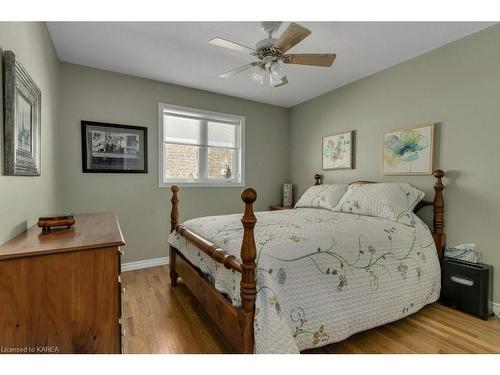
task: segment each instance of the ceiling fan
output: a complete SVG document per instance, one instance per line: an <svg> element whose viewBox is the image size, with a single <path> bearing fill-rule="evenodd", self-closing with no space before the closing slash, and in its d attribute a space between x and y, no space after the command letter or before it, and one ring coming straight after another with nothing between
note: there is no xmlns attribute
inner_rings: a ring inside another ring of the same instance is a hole
<svg viewBox="0 0 500 375"><path fill-rule="evenodd" d="M279 39L272 38L272 34L279 29L281 22L262 22L262 29L268 34L268 38L263 39L257 43L255 49L221 38L212 38L209 43L219 46L239 51L249 55L258 57L258 61L247 64L236 68L219 75L222 78L228 78L240 73L253 69L252 77L254 81L262 85L266 84L273 87L281 87L289 82L282 68L281 64L295 64L328 67L332 65L336 56L335 54L286 54L286 52L311 34L311 31L296 23L291 23Z"/></svg>

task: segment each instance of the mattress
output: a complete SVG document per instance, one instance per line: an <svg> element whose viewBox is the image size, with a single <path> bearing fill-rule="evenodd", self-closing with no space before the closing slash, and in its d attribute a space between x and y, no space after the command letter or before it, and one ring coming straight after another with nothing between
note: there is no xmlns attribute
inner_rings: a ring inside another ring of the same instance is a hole
<svg viewBox="0 0 500 375"><path fill-rule="evenodd" d="M386 219L314 208L301 208L292 210L258 212L254 234L257 250L257 292L254 328L256 353L296 353L302 350L340 341L355 333L400 319L437 300L440 292L440 266L432 236L427 226L415 215L412 226ZM242 274L225 268L174 231L169 238L169 244L176 248L195 266L200 269L207 279L236 306L240 306L239 285ZM198 218L184 222L183 226L208 240L240 260L242 233L241 214Z"/></svg>

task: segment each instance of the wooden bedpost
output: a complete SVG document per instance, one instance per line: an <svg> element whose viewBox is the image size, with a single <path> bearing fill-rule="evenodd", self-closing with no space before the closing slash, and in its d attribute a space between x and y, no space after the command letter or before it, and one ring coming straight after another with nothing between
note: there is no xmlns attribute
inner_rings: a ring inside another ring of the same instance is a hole
<svg viewBox="0 0 500 375"><path fill-rule="evenodd" d="M321 183L321 176L320 174L316 174L314 175L315 183L314 185L317 186L315 185L320 185Z"/></svg>
<svg viewBox="0 0 500 375"><path fill-rule="evenodd" d="M241 258L242 262L241 267L241 272L242 276L240 284L241 308L243 315L242 323L243 341L243 353L253 354L254 346L254 338L253 325L255 306L256 292L256 265L255 261L256 257L256 246L254 238L254 227L257 220L253 211L253 204L258 196L253 188L249 187L243 190L241 194L241 198L245 203L245 207L244 214L241 220L244 229L241 250Z"/></svg>
<svg viewBox="0 0 500 375"><path fill-rule="evenodd" d="M438 179L434 185L435 194L433 204L434 208L433 231L433 235L438 255L440 261L442 260L443 252L445 244L444 221L444 204L443 193L444 186L442 182L442 177L446 174L441 170L437 170L432 173Z"/></svg>
<svg viewBox="0 0 500 375"><path fill-rule="evenodd" d="M179 202L177 194L179 190L179 187L175 185L171 186L172 196L171 201L172 205L170 219L171 226L170 229L171 234L176 228L179 222L179 218L178 203ZM169 263L171 286L176 288L177 284L178 275L175 269L176 263L176 250L169 245Z"/></svg>

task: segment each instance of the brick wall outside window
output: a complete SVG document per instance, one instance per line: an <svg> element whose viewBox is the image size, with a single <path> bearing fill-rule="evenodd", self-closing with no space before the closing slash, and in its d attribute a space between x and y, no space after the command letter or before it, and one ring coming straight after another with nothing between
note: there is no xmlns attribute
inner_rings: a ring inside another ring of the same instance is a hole
<svg viewBox="0 0 500 375"><path fill-rule="evenodd" d="M224 178L221 173L221 170L225 168L226 162L228 164L232 174L234 174L235 169L233 164L234 158L233 159L234 152L233 150L220 148L209 148L208 153L208 178Z"/></svg>
<svg viewBox="0 0 500 375"><path fill-rule="evenodd" d="M168 178L197 178L198 174L198 147L194 146L178 145L170 144L166 146L166 152L164 152L164 164L166 167L166 174ZM225 166L226 160L233 174L234 172L234 151L229 149L217 148L208 148L208 178L218 178L222 179L221 171Z"/></svg>

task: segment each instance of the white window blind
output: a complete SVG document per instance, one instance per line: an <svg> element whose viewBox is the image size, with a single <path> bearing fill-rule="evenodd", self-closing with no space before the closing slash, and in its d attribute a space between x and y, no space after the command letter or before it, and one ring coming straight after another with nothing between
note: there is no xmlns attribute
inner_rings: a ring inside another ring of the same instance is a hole
<svg viewBox="0 0 500 375"><path fill-rule="evenodd" d="M160 163L160 188L176 184L191 186L242 186L244 182L243 170L244 122L243 117L176 106L160 103L159 108Z"/></svg>

